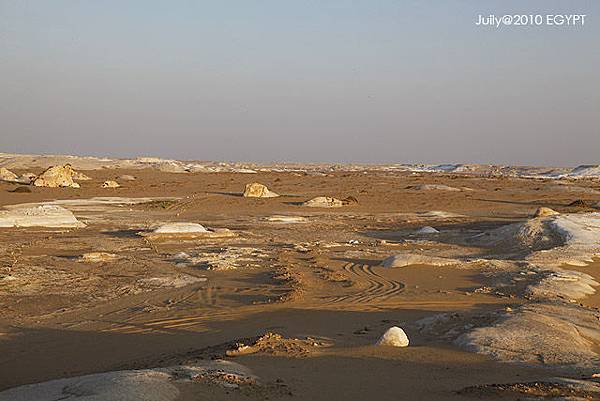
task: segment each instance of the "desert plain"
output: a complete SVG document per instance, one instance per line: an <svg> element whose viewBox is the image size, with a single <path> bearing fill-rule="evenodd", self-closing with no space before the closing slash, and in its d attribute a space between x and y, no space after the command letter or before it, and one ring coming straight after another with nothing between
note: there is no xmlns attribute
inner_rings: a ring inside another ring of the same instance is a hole
<svg viewBox="0 0 600 401"><path fill-rule="evenodd" d="M600 297L595 293L600 273L600 170L592 165L573 169L518 168L498 166L460 166L257 164L183 162L149 158L129 160L0 154L0 167L7 169L0 191L0 400L125 400L178 401L209 400L600 400ZM52 166L64 167L76 185L53 187L39 177ZM390 344L379 340L393 326L405 333L409 343Z"/></svg>

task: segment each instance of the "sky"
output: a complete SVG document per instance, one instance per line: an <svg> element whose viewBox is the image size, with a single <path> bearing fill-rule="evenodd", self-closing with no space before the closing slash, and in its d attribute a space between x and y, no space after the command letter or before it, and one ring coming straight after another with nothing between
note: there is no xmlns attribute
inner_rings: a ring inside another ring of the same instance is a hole
<svg viewBox="0 0 600 401"><path fill-rule="evenodd" d="M600 164L600 1L517 1L447 0L443 1L357 0L221 0L217 1L91 0L0 0L0 152L91 155L121 157L152 156L189 160L397 163L482 163L561 166ZM477 26L478 15L540 14L545 22L537 26ZM547 14L586 14L584 25L546 25Z"/></svg>

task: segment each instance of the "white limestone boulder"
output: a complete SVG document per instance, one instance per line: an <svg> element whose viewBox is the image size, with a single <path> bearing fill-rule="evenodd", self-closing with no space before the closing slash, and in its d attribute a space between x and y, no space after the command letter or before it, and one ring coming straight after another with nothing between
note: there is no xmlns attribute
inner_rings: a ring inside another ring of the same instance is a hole
<svg viewBox="0 0 600 401"><path fill-rule="evenodd" d="M393 326L386 331L377 342L377 345L382 346L405 347L409 346L409 339L404 330L397 326Z"/></svg>
<svg viewBox="0 0 600 401"><path fill-rule="evenodd" d="M65 187L78 188L80 187L78 183L74 182L73 177L76 174L70 164L66 164L62 166L53 166L44 171L41 175L37 177L33 183L34 186L55 188L60 187Z"/></svg>
<svg viewBox="0 0 600 401"><path fill-rule="evenodd" d="M280 196L278 194L268 189L265 185L256 182L245 185L245 190L243 194L244 197L267 198L271 198Z"/></svg>
<svg viewBox="0 0 600 401"><path fill-rule="evenodd" d="M206 228L200 224L196 223L180 222L172 223L165 224L155 229L153 232L159 234L164 234L187 233L205 233L209 231Z"/></svg>
<svg viewBox="0 0 600 401"><path fill-rule="evenodd" d="M189 222L176 222L162 225L150 232L143 232L139 234L142 236L158 240L172 238L178 238L182 239L189 238L221 238L234 237L238 234L228 229L224 228L207 228L200 224Z"/></svg>

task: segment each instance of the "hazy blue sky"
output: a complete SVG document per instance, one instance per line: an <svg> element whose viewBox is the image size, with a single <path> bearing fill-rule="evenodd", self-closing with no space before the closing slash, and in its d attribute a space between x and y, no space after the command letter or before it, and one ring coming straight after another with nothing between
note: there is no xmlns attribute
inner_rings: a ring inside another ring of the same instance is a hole
<svg viewBox="0 0 600 401"><path fill-rule="evenodd" d="M465 162L562 165L600 162L600 1L414 1L240 0L190 1L0 0L0 151L26 153L62 153L122 156L149 155L183 159L269 161L394 162ZM479 14L587 14L584 27L482 27L474 25Z"/></svg>

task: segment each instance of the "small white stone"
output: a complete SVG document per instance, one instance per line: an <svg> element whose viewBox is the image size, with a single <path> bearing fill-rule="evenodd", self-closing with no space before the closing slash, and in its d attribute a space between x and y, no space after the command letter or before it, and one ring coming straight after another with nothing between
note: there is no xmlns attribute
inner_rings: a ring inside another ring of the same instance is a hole
<svg viewBox="0 0 600 401"><path fill-rule="evenodd" d="M398 347L407 347L409 344L409 340L405 332L400 328L396 326L392 326L394 327L389 328L378 341L377 345L389 346Z"/></svg>

